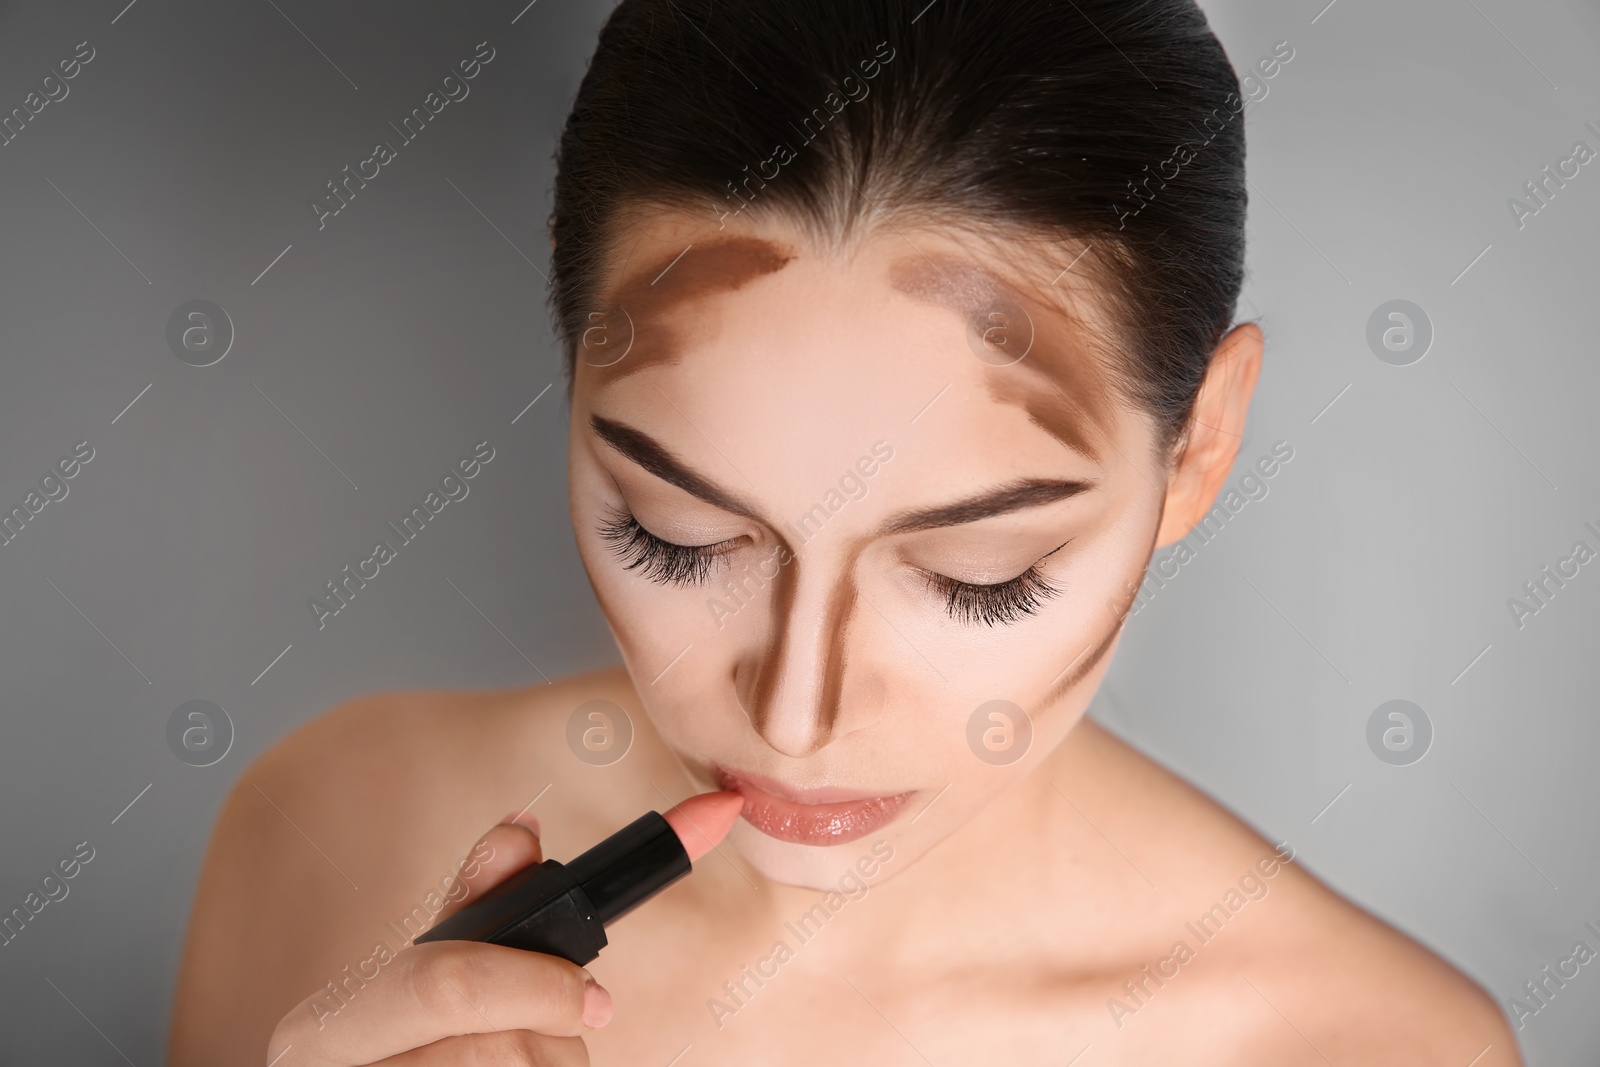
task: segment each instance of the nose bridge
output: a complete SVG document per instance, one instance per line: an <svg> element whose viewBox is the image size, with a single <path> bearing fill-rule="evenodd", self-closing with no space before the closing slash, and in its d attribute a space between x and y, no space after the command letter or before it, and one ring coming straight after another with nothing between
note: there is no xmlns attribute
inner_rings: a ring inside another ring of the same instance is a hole
<svg viewBox="0 0 1600 1067"><path fill-rule="evenodd" d="M850 549L837 567L822 561L819 553L797 552L774 584L768 644L756 652L757 667L746 705L755 728L771 746L789 756L804 757L827 745L839 727L847 663L846 638L861 601L854 577L857 549Z"/></svg>

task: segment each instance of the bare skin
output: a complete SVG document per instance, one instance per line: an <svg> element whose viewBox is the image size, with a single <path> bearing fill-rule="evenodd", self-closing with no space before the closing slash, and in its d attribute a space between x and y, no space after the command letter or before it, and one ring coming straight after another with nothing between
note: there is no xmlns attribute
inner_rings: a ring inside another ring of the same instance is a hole
<svg viewBox="0 0 1600 1067"><path fill-rule="evenodd" d="M613 1023L585 1036L592 1063L665 1063L690 1043L695 1064L812 1063L843 1057L888 1064L985 1063L1064 1062L1088 1044L1099 1063L1464 1065L1489 1045L1479 1064L1518 1065L1514 1041L1494 1002L1447 964L1325 888L1291 861L1205 946L1186 930L1275 847L1177 778L1085 719L1037 772L907 872L876 885L804 945L783 929L820 899L820 893L763 881L726 848L699 863L693 875L618 924L591 971L616 999ZM621 765L597 770L569 757L563 736L568 709L595 696L614 700L645 724L627 674L616 669L513 692L376 695L340 708L294 734L249 773L226 807L204 875L174 1020L170 1063L258 1062L280 1017L387 936L383 924L410 910L501 812L518 810L550 783L538 804L545 854L567 858L646 810L687 794L681 770L644 730ZM1118 1028L1106 1003L1183 939L1196 955ZM798 951L718 1029L707 1004L784 937ZM984 840L1014 807L1043 826L1037 853L991 864ZM997 912L995 874L1008 878L1005 910ZM1048 783L1070 782L1070 806ZM403 773L405 790L386 787Z"/></svg>
<svg viewBox="0 0 1600 1067"><path fill-rule="evenodd" d="M580 553L623 655L624 666L516 691L388 693L349 702L293 732L247 770L222 811L199 887L174 1010L169 1062L306 1064L589 1063L1045 1063L1118 1064L1520 1064L1513 1037L1493 1000L1448 964L1321 885L1281 848L1082 715L1114 652L1122 619L1106 607L1141 574L1154 546L1178 540L1210 509L1231 468L1262 355L1259 330L1238 326L1218 348L1181 455L1161 456L1151 424L1110 389L1089 304L1062 318L1029 288L1057 273L1043 265L1001 293L960 263L1017 278L976 242L902 227L845 250L816 248L777 222L740 222L734 235L770 244L715 247L717 226L662 213L635 228L610 277L629 311L638 351L579 364L572 418L572 508ZM589 970L611 996L615 1014L599 1030L584 1027L581 973L550 957L451 942L405 948L341 1001L316 994L357 966L486 837L494 854L469 881L474 894L541 853L567 859L638 815L711 788L714 764L792 785L911 795L901 815L861 839L820 846L777 839L744 820L695 873L611 928L611 944ZM595 524L620 506L672 543L722 547L734 565L785 542L786 526L874 437L894 434L896 457L737 612L707 610L706 590L658 584L613 557ZM1009 579L1031 563L1072 591L998 626L955 620L912 571L983 585ZM883 534L884 520L1020 476L1067 478L1079 489L1000 514ZM965 728L973 708L999 694L1026 708L1034 739L1024 758L999 768L974 757ZM634 725L633 748L611 766L587 766L567 746L573 709L596 698L614 702ZM1037 347L1013 367L976 355L966 330L999 300L1026 311ZM628 441L644 432L722 492L691 492ZM539 818L541 837L494 820L526 808ZM874 845L872 874L829 897ZM668 287L658 265L699 243Z"/></svg>

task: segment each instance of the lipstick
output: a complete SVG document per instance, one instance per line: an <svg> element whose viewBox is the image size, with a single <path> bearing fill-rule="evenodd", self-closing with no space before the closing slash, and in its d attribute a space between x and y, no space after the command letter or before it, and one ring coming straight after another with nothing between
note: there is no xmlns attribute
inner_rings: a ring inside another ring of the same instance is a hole
<svg viewBox="0 0 1600 1067"><path fill-rule="evenodd" d="M840 845L863 837L879 829L897 816L911 796L910 792L891 795L865 795L854 791L826 788L797 791L760 776L713 766L713 775L722 789L737 792L745 799L743 815L747 822L768 836L787 842L816 846Z"/></svg>
<svg viewBox="0 0 1600 1067"><path fill-rule="evenodd" d="M699 794L662 813L652 810L565 864L552 859L524 868L416 938L416 943L446 940L463 940L497 944L561 957L581 966L593 960L608 942L604 928L689 873L693 862L708 852L726 835L740 814L744 799L732 792Z"/></svg>

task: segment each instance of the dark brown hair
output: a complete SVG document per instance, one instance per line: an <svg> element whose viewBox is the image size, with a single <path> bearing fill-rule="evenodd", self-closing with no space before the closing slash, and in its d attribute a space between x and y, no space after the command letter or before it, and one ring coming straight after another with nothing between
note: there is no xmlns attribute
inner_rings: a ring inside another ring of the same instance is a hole
<svg viewBox="0 0 1600 1067"><path fill-rule="evenodd" d="M782 213L820 237L837 239L881 214L942 219L993 235L1028 234L1091 246L1076 272L1094 280L1116 322L1119 383L1157 421L1164 448L1181 440L1210 357L1232 321L1243 274L1245 209L1243 108L1234 71L1194 0L653 0L622 0L607 21L560 138L553 202L550 307L571 387L573 363L614 242L640 207L688 208L715 216L743 208Z"/></svg>

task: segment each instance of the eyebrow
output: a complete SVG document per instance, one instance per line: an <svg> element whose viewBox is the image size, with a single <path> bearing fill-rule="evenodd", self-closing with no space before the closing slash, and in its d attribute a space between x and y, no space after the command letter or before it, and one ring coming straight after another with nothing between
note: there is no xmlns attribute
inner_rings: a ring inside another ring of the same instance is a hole
<svg viewBox="0 0 1600 1067"><path fill-rule="evenodd" d="M905 511L893 516L880 527L881 534L900 534L968 523L1032 507L1036 507L1070 498L1093 488L1096 483L1081 480L1029 478L979 493L951 504Z"/></svg>
<svg viewBox="0 0 1600 1067"><path fill-rule="evenodd" d="M879 527L879 536L909 533L963 524L1064 500L1095 488L1096 483L1088 480L1025 478L944 505L898 512ZM651 474L720 509L766 524L767 520L756 507L692 469L653 438L638 429L597 415L591 415L591 428L607 444Z"/></svg>

